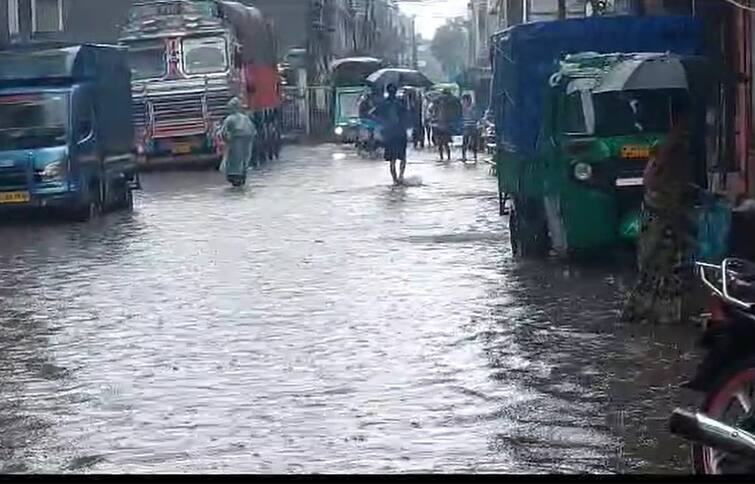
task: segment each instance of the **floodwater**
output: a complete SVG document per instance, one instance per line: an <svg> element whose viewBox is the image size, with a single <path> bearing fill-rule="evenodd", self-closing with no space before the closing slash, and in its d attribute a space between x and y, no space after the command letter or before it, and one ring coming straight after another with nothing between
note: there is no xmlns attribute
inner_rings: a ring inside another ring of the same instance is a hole
<svg viewBox="0 0 755 484"><path fill-rule="evenodd" d="M484 164L437 163L432 156L414 153L407 170L417 186L392 188L385 163L362 160L340 146L287 147L283 159L253 174L246 190L233 190L214 171L146 174L134 214L113 214L86 224L40 223L0 227L0 472L512 472L687 472L687 448L666 431L666 420L674 405L688 402L677 388L694 363L690 349L697 330L632 327L615 321L632 273L606 264L570 268L555 262L518 263L511 259L505 218L498 217L495 181Z"/></svg>

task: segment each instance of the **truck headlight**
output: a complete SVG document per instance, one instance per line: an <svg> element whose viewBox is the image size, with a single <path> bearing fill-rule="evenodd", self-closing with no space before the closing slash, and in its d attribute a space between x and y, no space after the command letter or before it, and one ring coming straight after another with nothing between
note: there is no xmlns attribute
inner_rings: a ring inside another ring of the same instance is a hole
<svg viewBox="0 0 755 484"><path fill-rule="evenodd" d="M40 175L43 180L57 180L65 178L67 174L67 160L62 160L47 164L41 171Z"/></svg>
<svg viewBox="0 0 755 484"><path fill-rule="evenodd" d="M335 133L338 137L339 136L343 135L344 131L345 130L341 127L339 126L335 128Z"/></svg>
<svg viewBox="0 0 755 484"><path fill-rule="evenodd" d="M578 180L583 182L588 180L592 178L593 172L592 166L588 163L583 162L579 162L573 165L573 171L574 177Z"/></svg>

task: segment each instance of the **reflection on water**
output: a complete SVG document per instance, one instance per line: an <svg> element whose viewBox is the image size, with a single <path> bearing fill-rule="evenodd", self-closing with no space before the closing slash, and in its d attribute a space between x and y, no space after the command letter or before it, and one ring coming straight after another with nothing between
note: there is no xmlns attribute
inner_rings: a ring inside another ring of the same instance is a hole
<svg viewBox="0 0 755 484"><path fill-rule="evenodd" d="M392 187L385 163L333 155L332 147L289 148L286 159L254 173L246 190L229 190L218 173L209 172L147 174L135 214L118 214L83 225L45 224L0 227L0 391L0 470L7 472L334 472L429 471L580 472L685 471L687 451L665 431L665 418L681 397L676 387L690 363L686 357L695 332L620 325L615 318L631 275L620 269L565 267L556 263L514 263L509 255L506 224L498 217L495 181L484 166L442 165L416 155L406 173L422 181L421 186Z"/></svg>

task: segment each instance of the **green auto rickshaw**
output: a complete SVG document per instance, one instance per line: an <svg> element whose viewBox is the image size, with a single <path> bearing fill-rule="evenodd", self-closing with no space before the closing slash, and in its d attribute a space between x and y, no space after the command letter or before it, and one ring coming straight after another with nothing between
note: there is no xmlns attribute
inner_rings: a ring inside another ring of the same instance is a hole
<svg viewBox="0 0 755 484"><path fill-rule="evenodd" d="M358 135L359 119L359 102L366 88L366 80L369 75L383 67L383 61L379 59L370 57L351 57L335 60L331 66L331 83L333 87L333 123L335 136L338 141L350 143L356 141Z"/></svg>

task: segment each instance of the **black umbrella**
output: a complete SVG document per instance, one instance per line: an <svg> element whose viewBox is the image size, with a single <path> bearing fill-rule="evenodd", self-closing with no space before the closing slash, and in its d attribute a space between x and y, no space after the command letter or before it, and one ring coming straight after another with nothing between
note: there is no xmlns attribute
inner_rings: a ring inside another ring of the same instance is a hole
<svg viewBox="0 0 755 484"><path fill-rule="evenodd" d="M434 84L424 74L416 70L397 68L387 68L376 71L367 78L367 82L384 90L387 85L392 84L398 88L404 86L408 86L424 88L430 87Z"/></svg>

